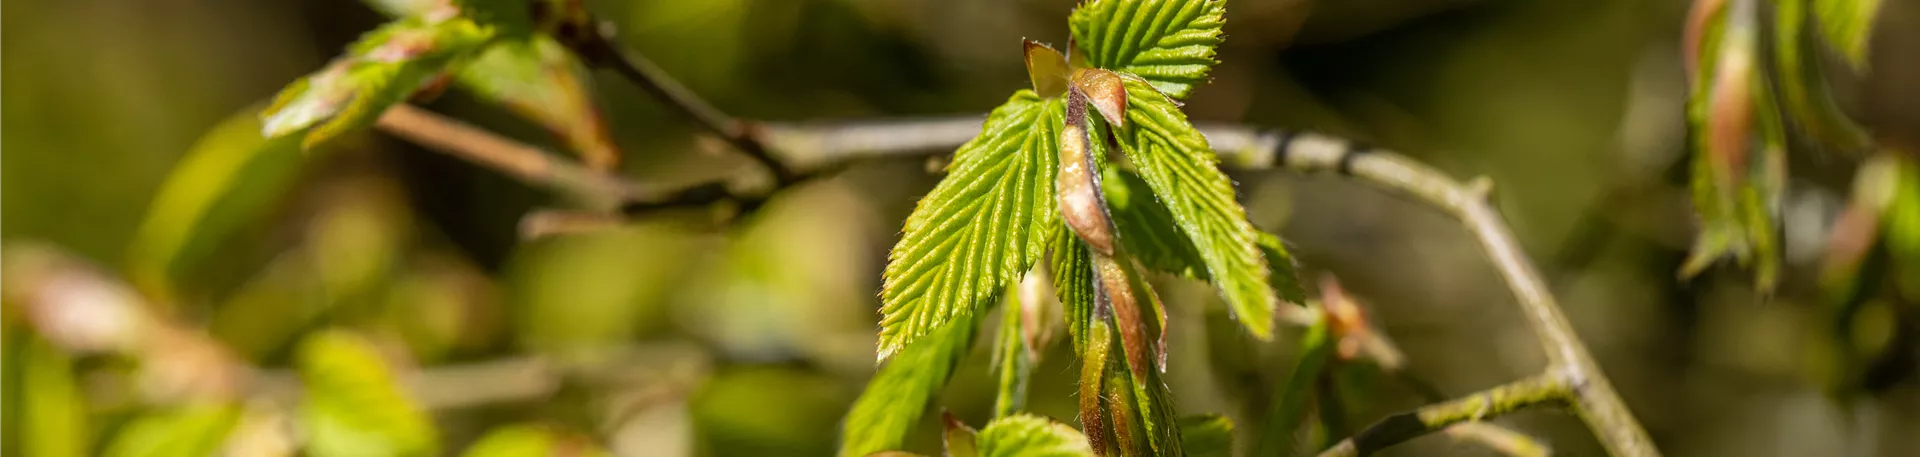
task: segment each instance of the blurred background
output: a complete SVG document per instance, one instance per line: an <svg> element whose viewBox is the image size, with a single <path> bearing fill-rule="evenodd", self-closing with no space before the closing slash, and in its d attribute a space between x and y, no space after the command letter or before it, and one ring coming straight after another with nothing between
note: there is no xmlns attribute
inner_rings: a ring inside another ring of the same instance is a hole
<svg viewBox="0 0 1920 457"><path fill-rule="evenodd" d="M280 165L178 166L190 151L245 149L258 142L255 114L281 86L322 66L356 37L386 19L358 2L307 0L7 0L1 17L0 250L5 257L5 455L167 455L171 427L196 427L190 398L251 398L213 420L237 424L225 447L240 456L287 451L286 386L379 379L386 366L431 418L430 449L453 455L499 426L516 424L555 440L601 444L619 455L826 455L834 452L840 419L873 371L880 268L912 203L938 180L922 163L870 163L781 194L740 224L716 227L702 210L660 212L617 230L520 240L521 216L566 202L489 170L368 130L320 153L285 154ZM1685 283L1674 279L1694 230L1684 183L1686 85L1677 48L1686 2L1642 0L1583 2L1498 0L1232 1L1219 66L1185 106L1195 120L1321 131L1407 153L1461 178L1484 175L1498 183L1496 202L1556 289L1573 322L1662 449L1673 455L1920 455L1920 385L1915 376L1914 304L1875 300L1856 317L1837 323L1813 286L1828 226L1845 200L1854 159L1797 157L1786 225L1787 279L1773 297L1756 296L1744 274L1725 267ZM1020 38L1063 44L1072 0L589 0L589 9L619 25L625 42L732 115L774 122L980 114L1026 85ZM1341 179L1236 173L1255 224L1286 238L1309 275L1336 274L1407 354L1407 370L1447 395L1465 394L1537 372L1545 361L1506 288L1464 231L1431 209ZM1182 413L1225 412L1249 431L1292 365L1297 327L1266 343L1244 337L1206 286L1161 278L1174 323L1168 379ZM746 164L630 83L602 71L592 81L628 176L661 183L692 182ZM1870 75L1835 74L1841 100L1887 143L1920 144L1920 8L1910 1L1885 0ZM525 141L564 151L541 127L457 90L424 106ZM199 222L149 218L167 180L228 188L255 203L218 208ZM978 346L935 405L976 426L992 415L987 350ZM1353 427L1422 403L1421 397L1357 366L1345 395ZM1037 371L1031 408L1067 422L1075 416L1073 354L1056 342ZM1576 417L1534 410L1497 421L1541 438L1565 456L1602 453ZM218 230L160 273L142 270L136 239L144 224ZM1486 449L1434 435L1390 450L1388 455L1488 454ZM927 415L911 450L938 453L937 414ZM295 373L306 364L328 368L346 381Z"/></svg>

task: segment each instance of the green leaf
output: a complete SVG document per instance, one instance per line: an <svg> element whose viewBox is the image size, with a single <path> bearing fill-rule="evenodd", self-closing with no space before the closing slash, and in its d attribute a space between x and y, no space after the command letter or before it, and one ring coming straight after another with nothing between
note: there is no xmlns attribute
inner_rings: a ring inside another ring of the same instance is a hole
<svg viewBox="0 0 1920 457"><path fill-rule="evenodd" d="M1111 168L1106 171L1103 185L1124 248L1148 269L1198 280L1208 280L1203 258L1190 240L1178 230L1175 219L1167 208L1153 197L1151 189L1144 180L1132 171ZM1271 270L1267 281L1281 299L1291 303L1305 303L1305 293L1297 274L1296 262L1280 238L1262 231L1258 236L1257 245Z"/></svg>
<svg viewBox="0 0 1920 457"><path fill-rule="evenodd" d="M390 22L367 34L350 46L346 55L336 59L326 67L289 85L262 114L264 136L275 137L306 131L301 146L309 148L355 129L370 125L389 107L402 102L472 57L497 35L495 30L461 17L433 22L418 18L409 18Z"/></svg>
<svg viewBox="0 0 1920 457"><path fill-rule="evenodd" d="M1231 457L1234 426L1230 419L1222 415L1214 414L1181 417L1178 424L1182 440L1181 445L1187 454L1196 457Z"/></svg>
<svg viewBox="0 0 1920 457"><path fill-rule="evenodd" d="M1266 419L1268 425L1265 432L1257 439L1254 455L1291 455L1298 451L1295 436L1305 418L1315 390L1316 381L1330 358L1334 347L1328 320L1323 318L1315 321L1302 337L1299 347L1300 356L1284 385L1280 387L1279 392Z"/></svg>
<svg viewBox="0 0 1920 457"><path fill-rule="evenodd" d="M1133 351L1138 350L1137 359L1151 361L1144 364L1126 363L1113 364L1125 369L1116 368L1116 378L1132 388L1129 402L1123 403L1133 409L1131 416L1137 418L1141 433L1134 435L1144 437L1146 446L1154 455L1171 456L1183 455L1171 393L1160 375L1163 364L1152 361L1164 362L1163 345L1159 344L1145 344L1141 345L1121 344L1125 358L1136 359ZM1150 285L1131 263L1125 259L1115 259L1134 296L1140 298L1144 305L1158 309L1164 307ZM1147 316L1138 316L1139 322L1129 322L1117 304L1113 315L1115 330L1120 332L1139 331L1146 336L1160 335L1159 342L1164 343L1165 324L1162 320L1150 329L1145 321Z"/></svg>
<svg viewBox="0 0 1920 457"><path fill-rule="evenodd" d="M1920 165L1912 155L1902 156L1897 152L1890 151L1884 154L1894 158L1897 177L1897 187L1886 210L1885 226L1882 232L1894 265L1892 270L1896 288L1904 295L1908 303L1920 303Z"/></svg>
<svg viewBox="0 0 1920 457"><path fill-rule="evenodd" d="M257 108L250 108L211 129L187 152L162 183L129 246L128 265L134 282L149 292L169 296L172 283L183 273L197 271L199 266L242 226L257 222L273 204L283 198L304 164L297 137L262 138L259 119L252 114Z"/></svg>
<svg viewBox="0 0 1920 457"><path fill-rule="evenodd" d="M240 409L232 405L217 404L178 407L144 414L121 428L107 447L103 455L107 457L158 457L219 455L240 416Z"/></svg>
<svg viewBox="0 0 1920 457"><path fill-rule="evenodd" d="M1136 173L1110 166L1105 172L1102 184L1115 222L1121 243L1127 252L1149 269L1192 279L1205 280L1207 276L1205 263L1196 247L1176 225L1176 220L1170 211L1155 198L1149 185Z"/></svg>
<svg viewBox="0 0 1920 457"><path fill-rule="evenodd" d="M1807 0L1776 0L1774 6L1775 22L1773 32L1774 45L1772 49L1774 72L1780 79L1777 87L1788 113L1794 121L1794 125L1826 149L1848 154L1863 154L1870 147L1871 141L1867 133L1854 123L1840 108L1833 98L1819 62L1819 54L1811 34L1806 30Z"/></svg>
<svg viewBox="0 0 1920 457"><path fill-rule="evenodd" d="M588 71L570 51L549 35L535 35L523 39L503 40L489 47L456 74L456 83L483 99L502 104L549 130L580 155L587 164L598 169L610 169L618 162L619 154L595 100Z"/></svg>
<svg viewBox="0 0 1920 457"><path fill-rule="evenodd" d="M1209 70L1215 63L1215 48L1222 42L1221 29L1224 23L1225 0L1094 0L1076 9L1069 18L1072 35L1085 55L1087 63L1095 67L1130 73L1143 77L1161 92L1176 99L1186 98L1194 87L1206 81Z"/></svg>
<svg viewBox="0 0 1920 457"><path fill-rule="evenodd" d="M582 436L546 426L531 424L517 424L495 428L468 447L461 455L465 457L531 457L538 456L561 457L607 457L612 455Z"/></svg>
<svg viewBox="0 0 1920 457"><path fill-rule="evenodd" d="M1094 276L1090 249L1069 230L1064 227L1057 230L1052 242L1051 269L1055 292L1061 303L1071 342L1076 352L1083 352L1088 341L1087 325L1091 321L1097 298L1094 286Z"/></svg>
<svg viewBox="0 0 1920 457"><path fill-rule="evenodd" d="M1022 312L1023 306L1016 282L1007 294L1006 305L1002 307L1002 321L997 333L994 349L994 370L998 376L998 389L994 406L994 418L1006 417L1025 409L1029 381L1036 362L1029 353L1024 333L1026 315Z"/></svg>
<svg viewBox="0 0 1920 457"><path fill-rule="evenodd" d="M1785 130L1778 103L1767 88L1772 86L1757 68L1759 7L1754 0L1733 0L1726 12L1711 21L1703 33L1703 49L1711 50L1700 55L1688 109L1690 127L1695 133L1691 186L1701 229L1691 253L1681 269L1681 277L1691 277L1722 258L1731 257L1754 272L1756 289L1770 293L1778 278L1780 260L1777 232L1778 210L1785 183ZM1762 141L1756 146L1752 140L1756 136Z"/></svg>
<svg viewBox="0 0 1920 457"><path fill-rule="evenodd" d="M1041 417L1023 414L991 421L977 436L978 449L981 457L1052 457L1093 456L1094 452L1089 445L1085 436L1070 426Z"/></svg>
<svg viewBox="0 0 1920 457"><path fill-rule="evenodd" d="M1867 66L1867 55L1874 22L1880 7L1880 0L1812 0L1815 15L1819 22L1819 27L1827 42L1839 50L1856 70L1865 70Z"/></svg>
<svg viewBox="0 0 1920 457"><path fill-rule="evenodd" d="M342 331L325 331L309 337L298 348L297 361L304 392L301 408L301 418L309 455L317 457L374 456L429 456L439 454L438 436L428 416L408 397L374 345L361 337Z"/></svg>
<svg viewBox="0 0 1920 457"><path fill-rule="evenodd" d="M88 455L89 433L87 400L81 392L71 357L44 341L33 339L8 346L25 346L18 355L20 366L19 385L11 388L18 391L17 396L10 398L9 408L19 408L19 416L9 412L9 418L18 421L6 425L15 428L16 449L24 455L39 457L78 457Z"/></svg>
<svg viewBox="0 0 1920 457"><path fill-rule="evenodd" d="M489 46L455 75L455 82L483 99L502 104L551 131L584 158L585 163L600 169L612 168L618 159L618 152L608 133L601 111L595 102L589 73L574 54L553 37L546 34L516 34L501 32L508 37ZM397 18L426 18L459 14L463 11L479 11L468 15L494 17L509 23L508 29L529 24L527 0L489 0L456 2L448 0L368 0L369 4L386 15ZM490 22L476 18L482 25Z"/></svg>
<svg viewBox="0 0 1920 457"><path fill-rule="evenodd" d="M971 346L975 331L975 316L963 316L910 345L878 371L855 402L842 425L840 457L858 457L881 451L900 449L929 404L944 387Z"/></svg>
<svg viewBox="0 0 1920 457"><path fill-rule="evenodd" d="M430 23L443 21L457 17L464 18L499 29L503 34L520 35L531 32L533 28L532 3L549 3L554 0L362 0L376 10L391 17L417 20Z"/></svg>
<svg viewBox="0 0 1920 457"><path fill-rule="evenodd" d="M978 457L979 453L977 448L978 432L962 423L950 413L943 413L943 420L945 424L945 429L943 435L943 445L945 449L945 457Z"/></svg>
<svg viewBox="0 0 1920 457"><path fill-rule="evenodd" d="M1205 139L1187 120L1174 102L1140 80L1130 78L1127 82L1129 107L1127 111L1128 125L1120 131L1121 147L1160 202L1164 203L1177 224L1200 254L1211 281L1244 327L1257 338L1266 339L1271 337L1277 296L1266 283L1270 275L1270 269L1257 244L1260 234L1248 220L1244 210L1236 200L1232 183L1217 167L1218 160Z"/></svg>
<svg viewBox="0 0 1920 457"><path fill-rule="evenodd" d="M879 353L881 360L945 324L978 312L1038 259L1058 222L1052 179L1056 170L1055 149L1063 105L1056 99L1042 99L1023 89L989 115L981 134L960 147L948 169L948 176L918 203L905 224L904 235L891 252L883 279Z"/></svg>

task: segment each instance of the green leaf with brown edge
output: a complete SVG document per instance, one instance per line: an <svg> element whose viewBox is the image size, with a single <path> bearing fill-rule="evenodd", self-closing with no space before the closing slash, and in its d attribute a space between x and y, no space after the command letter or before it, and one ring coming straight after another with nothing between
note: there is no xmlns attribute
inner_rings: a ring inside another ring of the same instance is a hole
<svg viewBox="0 0 1920 457"><path fill-rule="evenodd" d="M102 455L106 457L160 457L218 455L226 444L228 437L240 418L240 409L234 405L222 404L199 404L171 407L144 413L120 428Z"/></svg>
<svg viewBox="0 0 1920 457"><path fill-rule="evenodd" d="M1267 284L1271 271L1258 245L1259 233L1248 220L1244 209L1236 200L1232 183L1218 167L1218 160L1204 136L1189 123L1174 101L1162 95L1144 81L1130 78L1127 82L1128 94L1127 126L1117 130L1121 147L1160 202L1164 203L1177 224L1198 251L1212 283L1245 329L1259 339L1271 338L1277 298L1272 287Z"/></svg>
<svg viewBox="0 0 1920 457"><path fill-rule="evenodd" d="M528 423L496 427L466 448L461 455L465 457L533 457L537 456L560 457L609 457L613 455L594 443L584 435L569 432L549 426Z"/></svg>
<svg viewBox="0 0 1920 457"><path fill-rule="evenodd" d="M1299 358L1280 389L1266 418L1267 428L1256 441L1254 455L1291 455L1298 451L1295 439L1297 431L1306 418L1308 407L1312 400L1316 382L1331 357L1334 346L1328 320L1323 318L1315 321L1303 335L1299 347Z"/></svg>
<svg viewBox="0 0 1920 457"><path fill-rule="evenodd" d="M1867 56L1874 23L1879 11L1881 0L1812 0L1813 12L1819 23L1819 28L1827 42L1836 48L1856 70L1863 71L1867 69Z"/></svg>
<svg viewBox="0 0 1920 457"><path fill-rule="evenodd" d="M302 148L310 148L355 129L371 125L388 107L405 101L448 71L456 69L480 51L498 34L494 29L461 17L434 21L417 18L407 18L388 23L366 34L350 46L347 53L320 70L289 85L261 115L263 136L274 137L305 131Z"/></svg>
<svg viewBox="0 0 1920 457"><path fill-rule="evenodd" d="M1068 82L1069 71L1065 57L1060 52L1045 44L1031 40L1025 40L1023 44L1025 62L1033 91L1041 97L1050 98L1057 97L1065 93Z"/></svg>
<svg viewBox="0 0 1920 457"><path fill-rule="evenodd" d="M588 71L575 55L549 35L533 35L522 39L504 40L490 46L456 74L455 82L483 99L505 105L517 113L545 127L581 156L585 163L595 169L611 169L619 162L619 152L609 133L600 108L596 103Z"/></svg>
<svg viewBox="0 0 1920 457"><path fill-rule="evenodd" d="M1052 181L1056 171L1057 126L1061 124L1062 104L1058 99L1043 99L1023 89L990 114L979 136L959 147L944 179L918 203L906 222L902 238L891 251L883 276L879 355L882 360L945 324L976 313L996 299L1008 284L1034 264L1046 247L1046 241L1059 226Z"/></svg>
<svg viewBox="0 0 1920 457"><path fill-rule="evenodd" d="M1022 414L992 421L980 431L977 440L980 457L1086 457L1095 455L1083 434L1068 425L1037 416Z"/></svg>
<svg viewBox="0 0 1920 457"><path fill-rule="evenodd" d="M1825 149L1851 155L1864 154L1871 145L1871 138L1842 111L1834 99L1823 73L1813 35L1806 25L1808 19L1807 2L1820 0L1775 0L1773 10L1775 17L1772 33L1773 74L1779 77L1777 88L1782 102L1796 127Z"/></svg>
<svg viewBox="0 0 1920 457"><path fill-rule="evenodd" d="M955 369L971 348L976 328L976 317L970 315L951 322L935 332L917 340L880 368L855 402L843 422L839 455L843 457L858 457L877 452L900 449L930 403L947 384Z"/></svg>
<svg viewBox="0 0 1920 457"><path fill-rule="evenodd" d="M1215 63L1216 48L1223 40L1221 29L1224 24L1225 0L1093 0L1075 9L1069 18L1070 29L1078 47L1086 56L1086 62L1095 67L1135 74L1146 79L1159 91L1175 99L1187 98L1194 87L1206 81L1209 70Z"/></svg>
<svg viewBox="0 0 1920 457"><path fill-rule="evenodd" d="M595 100L589 72L574 54L550 34L504 34L506 38L486 47L479 55L455 74L455 83L485 100L501 104L547 129L582 157L585 163L597 169L611 169L618 163L619 153L608 132L602 113ZM451 0L368 0L369 5L390 17L408 18L455 15L464 11L511 6L523 17L528 9L525 0L456 2ZM527 19L506 17L512 23ZM505 15L489 13L497 18Z"/></svg>
<svg viewBox="0 0 1920 457"><path fill-rule="evenodd" d="M1135 358L1134 350L1142 352L1137 358L1153 362L1141 364L1127 363L1121 377L1132 387L1131 406L1138 418L1144 442L1155 456L1183 456L1176 414L1172 403L1171 392L1159 374L1164 368L1164 339L1157 338L1160 344L1120 345L1129 360ZM1124 259L1116 259L1134 296L1140 299L1140 304L1158 309L1164 307L1149 284L1131 262ZM1113 317L1116 330L1125 332L1130 329L1163 336L1166 331L1163 320L1149 327L1146 316L1129 316L1117 305Z"/></svg>
<svg viewBox="0 0 1920 457"><path fill-rule="evenodd" d="M1702 52L1688 108L1689 123L1694 132L1692 179L1690 185L1701 227L1693 249L1680 271L1682 278L1694 276L1720 258L1730 257L1753 270L1757 289L1770 293L1778 277L1777 211L1785 182L1785 129L1777 101L1772 96L1765 75L1758 70L1758 7L1755 0L1732 0L1725 13L1707 25L1702 42L1711 44L1710 52ZM1757 146L1750 140L1757 135L1762 140Z"/></svg>
<svg viewBox="0 0 1920 457"><path fill-rule="evenodd" d="M1181 446L1188 455L1199 457L1228 457L1232 456L1234 424L1229 418L1218 414L1207 414L1181 417L1178 422L1181 438Z"/></svg>
<svg viewBox="0 0 1920 457"><path fill-rule="evenodd" d="M171 170L159 188L129 245L127 264L131 279L149 294L172 296L174 284L185 274L194 271L238 231L248 224L257 223L294 183L307 158L300 153L298 137L290 135L271 139L261 137L257 107L249 107L205 133Z"/></svg>
<svg viewBox="0 0 1920 457"><path fill-rule="evenodd" d="M316 457L381 456L430 456L439 454L439 438L431 420L405 392L398 379L373 343L355 334L338 330L328 330L306 337L297 350L296 361L303 389L300 418L308 455Z"/></svg>
<svg viewBox="0 0 1920 457"><path fill-rule="evenodd" d="M979 453L977 448L978 432L972 428L967 426L950 413L943 413L942 418L945 428L943 432L943 446L945 450L945 457L977 457Z"/></svg>

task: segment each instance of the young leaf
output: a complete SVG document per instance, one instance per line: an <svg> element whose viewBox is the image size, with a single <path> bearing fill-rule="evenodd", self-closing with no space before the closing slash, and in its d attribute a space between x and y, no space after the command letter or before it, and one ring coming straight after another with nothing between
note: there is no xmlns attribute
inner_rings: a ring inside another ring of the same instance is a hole
<svg viewBox="0 0 1920 457"><path fill-rule="evenodd" d="M917 340L879 370L853 405L842 425L840 457L858 457L881 451L899 449L926 409L927 405L947 383L955 368L971 347L976 325L974 316L964 316Z"/></svg>
<svg viewBox="0 0 1920 457"><path fill-rule="evenodd" d="M1819 21L1820 30L1828 43L1834 46L1856 70L1865 70L1867 65L1867 52L1870 39L1872 35L1873 23L1878 13L1881 0L1812 0L1815 15Z"/></svg>
<svg viewBox="0 0 1920 457"><path fill-rule="evenodd" d="M1130 73L1143 77L1161 92L1175 99L1185 98L1195 86L1206 81L1209 69L1214 64L1215 48L1222 42L1221 29L1224 23L1224 0L1093 0L1075 10L1069 19L1072 35L1085 55L1088 63L1095 67Z"/></svg>
<svg viewBox="0 0 1920 457"><path fill-rule="evenodd" d="M1773 45L1772 50L1774 74L1781 78L1777 85L1786 113L1794 120L1793 124L1825 149L1846 154L1862 154L1870 147L1871 141L1867 134L1841 110L1830 92L1819 61L1819 52L1806 26L1808 0L1776 0L1774 4Z"/></svg>
<svg viewBox="0 0 1920 457"><path fill-rule="evenodd" d="M1025 320L1032 317L1023 311L1026 305L1022 300L1017 286L1010 288L1006 304L1002 310L1002 320L995 343L993 367L998 376L998 391L994 405L994 418L1006 417L1025 409L1029 379L1036 362L1028 345L1023 330L1030 325Z"/></svg>
<svg viewBox="0 0 1920 457"><path fill-rule="evenodd" d="M1214 414L1180 417L1178 424L1181 437L1181 446L1188 455L1199 457L1231 457L1234 426L1230 419L1222 415Z"/></svg>
<svg viewBox="0 0 1920 457"><path fill-rule="evenodd" d="M1886 208L1885 227L1882 231L1892 262L1896 288L1909 303L1920 303L1920 163L1910 155L1902 156L1899 152L1889 151L1882 155L1890 157L1896 175L1893 195Z"/></svg>
<svg viewBox="0 0 1920 457"><path fill-rule="evenodd" d="M945 426L943 437L943 445L946 457L977 457L979 453L976 447L978 439L978 432L960 421L950 413L943 413L942 419Z"/></svg>
<svg viewBox="0 0 1920 457"><path fill-rule="evenodd" d="M1024 40L1025 60L1033 90L1041 97L1048 98L1058 97L1064 93L1068 82L1069 71L1065 57L1058 51L1042 43L1031 40Z"/></svg>
<svg viewBox="0 0 1920 457"><path fill-rule="evenodd" d="M1207 276L1205 263L1196 247L1179 229L1175 218L1165 206L1155 199L1150 186L1135 172L1112 167L1106 171L1103 185L1123 247L1136 259L1149 269L1193 279L1205 280Z"/></svg>
<svg viewBox="0 0 1920 457"><path fill-rule="evenodd" d="M1147 449L1155 455L1178 456L1182 454L1170 392L1159 375L1165 368L1165 329L1164 315L1150 325L1139 306L1150 306L1156 310L1163 309L1158 297L1130 261L1125 259L1111 259L1095 256L1095 264L1103 279L1102 288L1113 310L1111 317L1116 331L1121 335L1124 369L1114 374L1119 386L1130 386L1129 400L1119 404L1130 409L1128 416L1137 420ZM1147 343L1154 335L1158 336L1157 343ZM1116 431L1124 429L1117 422Z"/></svg>
<svg viewBox="0 0 1920 457"><path fill-rule="evenodd" d="M301 408L301 415L309 455L321 457L381 455L386 456L427 456L439 454L437 434L430 420L402 390L397 379L372 343L352 334L341 331L326 331L307 338L298 349L297 361L304 392Z"/></svg>
<svg viewBox="0 0 1920 457"><path fill-rule="evenodd" d="M301 145L309 148L354 129L372 124L388 107L402 102L472 56L496 35L494 30L463 18L452 18L432 23L416 17L391 22L365 35L348 48L348 53L321 70L288 86L262 114L264 136L275 137L307 130Z"/></svg>
<svg viewBox="0 0 1920 457"><path fill-rule="evenodd" d="M1094 275L1090 250L1071 231L1062 227L1049 244L1052 248L1050 268L1056 294L1061 303L1071 342L1077 352L1085 352L1089 337L1087 326L1092 320L1097 298L1094 286Z"/></svg>
<svg viewBox="0 0 1920 457"><path fill-rule="evenodd" d="M1259 233L1248 221L1244 210L1236 200L1231 182L1217 167L1218 160L1205 139L1189 122L1173 101L1140 80L1130 78L1127 82L1129 107L1127 111L1129 125L1119 131L1121 148L1133 162L1144 180L1167 209L1200 254L1210 279L1241 323L1253 335L1262 339L1271 337L1277 297L1266 283L1271 271L1257 244Z"/></svg>
<svg viewBox="0 0 1920 457"><path fill-rule="evenodd" d="M588 71L570 51L550 36L535 35L522 39L502 41L489 47L456 75L456 83L470 90L483 99L501 103L546 128L579 154L588 166L598 169L612 169L619 161L619 153L610 136L600 109L596 104Z"/></svg>
<svg viewBox="0 0 1920 457"><path fill-rule="evenodd" d="M1078 416L1091 447L1103 455L1111 454L1116 445L1113 427L1109 423L1105 406L1108 376L1114 369L1109 367L1109 362L1112 357L1111 330L1104 312L1097 315L1089 315L1088 319L1080 324L1087 338L1078 349L1082 363L1078 398L1079 408Z"/></svg>
<svg viewBox="0 0 1920 457"><path fill-rule="evenodd" d="M492 430L468 447L461 455L465 457L610 457L611 454L595 445L584 437L545 426L529 424L519 424L499 427Z"/></svg>
<svg viewBox="0 0 1920 457"><path fill-rule="evenodd" d="M944 179L920 201L906 223L903 237L891 252L883 279L879 353L882 360L922 336L960 317L972 315L995 298L1014 278L1028 270L1045 248L1045 242L1058 225L1052 178L1056 169L1055 144L1063 106L1058 99L1043 99L1023 89L989 115L981 134L958 149Z"/></svg>
<svg viewBox="0 0 1920 457"><path fill-rule="evenodd" d="M1323 318L1315 321L1302 337L1299 347L1300 356L1284 385L1280 389L1266 420L1268 428L1257 438L1254 455L1290 455L1298 451L1294 439L1300 425L1304 420L1314 391L1315 383L1333 353L1334 346L1328 320Z"/></svg>
<svg viewBox="0 0 1920 457"><path fill-rule="evenodd" d="M79 457L89 454L88 404L74 370L73 358L43 340L8 337L9 364L19 363L18 384L9 390L9 408L18 408L8 413L11 427L17 427L12 445L24 455L54 457ZM9 333L17 334L25 333L16 330Z"/></svg>
<svg viewBox="0 0 1920 457"><path fill-rule="evenodd" d="M589 166L599 169L610 169L618 162L618 152L608 133L599 108L595 103L589 73L574 54L549 34L514 34L502 32L507 38L487 47L481 54L457 73L455 82L483 99L503 104L525 117L545 127L578 153ZM368 0L369 4L386 15L398 19L417 18L426 21L452 17L468 11L468 17L487 16L510 24L531 25L525 0L491 1L413 0Z"/></svg>
<svg viewBox="0 0 1920 457"><path fill-rule="evenodd" d="M256 222L293 182L305 159L299 151L299 139L292 136L267 139L260 135L260 121L253 115L258 108L248 108L244 113L230 118L206 133L182 158L159 188L129 246L128 268L135 283L150 293L168 295L179 274L195 270L197 265L218 249L220 243L246 224Z"/></svg>
<svg viewBox="0 0 1920 457"><path fill-rule="evenodd" d="M980 457L1074 457L1095 455L1086 438L1070 426L1040 417L1022 414L992 421L978 434L977 443Z"/></svg>
<svg viewBox="0 0 1920 457"><path fill-rule="evenodd" d="M121 428L102 454L107 457L151 457L219 455L230 433L240 418L240 410L232 405L216 405L183 406L144 414Z"/></svg>

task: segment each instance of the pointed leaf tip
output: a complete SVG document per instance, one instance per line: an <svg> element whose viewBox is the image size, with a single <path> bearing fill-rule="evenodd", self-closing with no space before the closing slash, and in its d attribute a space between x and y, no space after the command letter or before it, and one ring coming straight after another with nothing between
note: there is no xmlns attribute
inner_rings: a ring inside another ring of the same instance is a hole
<svg viewBox="0 0 1920 457"><path fill-rule="evenodd" d="M1056 97L1064 93L1068 83L1069 72L1065 57L1058 51L1045 44L1032 40L1024 40L1025 60L1034 91L1042 97Z"/></svg>
<svg viewBox="0 0 1920 457"><path fill-rule="evenodd" d="M1088 102L1115 128L1125 128L1125 109L1127 105L1127 96L1122 77L1115 72L1094 68L1084 68L1073 71L1072 85L1085 94Z"/></svg>

